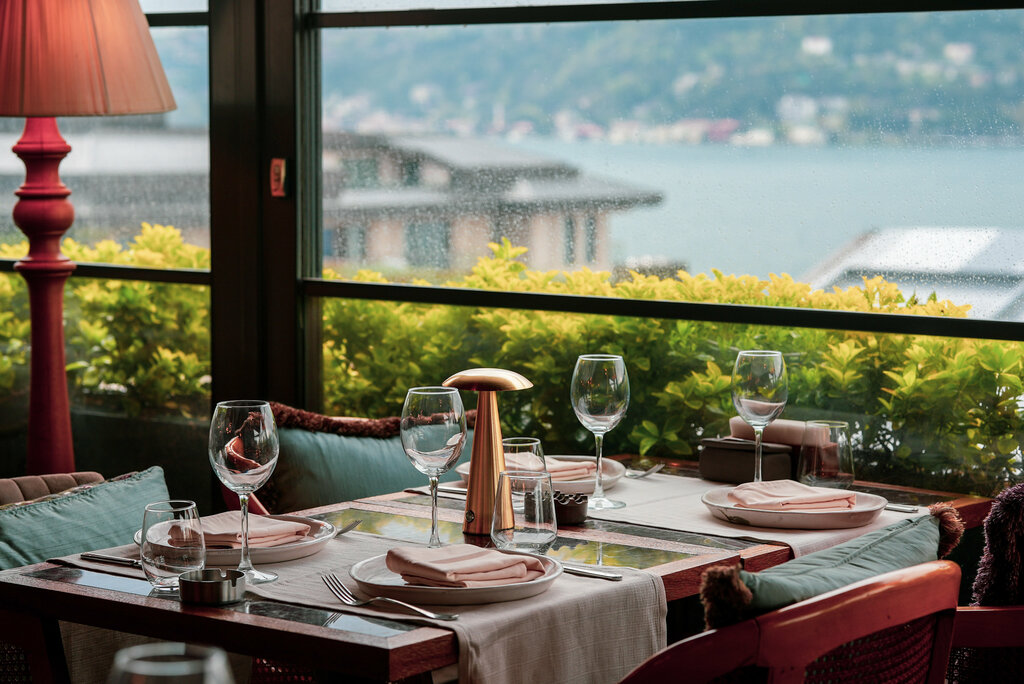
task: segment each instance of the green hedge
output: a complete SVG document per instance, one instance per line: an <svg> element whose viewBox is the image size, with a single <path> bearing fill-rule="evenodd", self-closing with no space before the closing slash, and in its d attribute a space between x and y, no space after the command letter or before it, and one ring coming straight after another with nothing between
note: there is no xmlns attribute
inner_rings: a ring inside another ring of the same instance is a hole
<svg viewBox="0 0 1024 684"><path fill-rule="evenodd" d="M623 354L631 376L632 406L624 422L607 436L607 451L692 457L702 435L725 434L732 411L728 378L737 349L774 348L785 351L790 371L790 402L783 416L802 419L836 414L853 422L860 477L988 495L1021 478L1022 348L1020 343L761 326L354 300L328 299L323 301L325 411L338 414L381 416L398 414L408 386L438 383L454 372L481 365L518 370L535 384L532 389L498 395L504 433L540 436L548 453L591 453L592 437L581 428L570 407L568 383L577 354L597 351ZM72 278L67 293L69 377L78 398L116 402L127 412L169 411L199 417L208 413L209 384L208 291L202 287ZM526 250L503 241L468 274L443 284L455 287L880 312L902 315L966 316L968 308L945 301L906 299L896 286L879 278L865 280L862 287L826 293L782 275L763 280L754 277L679 273L669 280L635 273L619 282L605 272L529 271L519 259ZM105 241L89 249L66 239L63 251L73 259L163 267L208 268L209 251L184 244L174 228L144 225L142 233L126 249ZM26 386L27 302L19 277L0 278L0 394ZM19 256L25 246L0 246L0 256ZM385 282L381 274L362 270L357 280Z"/></svg>

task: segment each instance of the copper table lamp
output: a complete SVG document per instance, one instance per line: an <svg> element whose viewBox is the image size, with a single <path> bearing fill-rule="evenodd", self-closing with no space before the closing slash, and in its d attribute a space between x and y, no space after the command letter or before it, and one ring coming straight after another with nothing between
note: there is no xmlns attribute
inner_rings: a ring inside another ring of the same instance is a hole
<svg viewBox="0 0 1024 684"><path fill-rule="evenodd" d="M533 384L523 376L513 371L494 368L475 368L462 371L447 378L442 384L449 387L478 392L477 415L470 464L470 474L466 502L463 534L490 535L494 506L499 473L505 470L504 455L497 403L496 392L531 388ZM511 499L502 510L509 521L512 517Z"/></svg>

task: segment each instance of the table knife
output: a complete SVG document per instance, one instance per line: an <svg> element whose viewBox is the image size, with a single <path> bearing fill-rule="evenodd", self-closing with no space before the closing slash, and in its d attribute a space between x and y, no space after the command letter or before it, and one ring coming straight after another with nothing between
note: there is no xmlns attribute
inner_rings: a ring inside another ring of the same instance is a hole
<svg viewBox="0 0 1024 684"><path fill-rule="evenodd" d="M121 557L111 555L86 552L80 554L80 559L88 561L120 565L138 568L141 568L141 563L139 559Z"/></svg>
<svg viewBox="0 0 1024 684"><path fill-rule="evenodd" d="M613 581L621 581L624 577L620 574L598 570L587 567L574 566L563 564L563 568L564 572L581 576L605 579Z"/></svg>

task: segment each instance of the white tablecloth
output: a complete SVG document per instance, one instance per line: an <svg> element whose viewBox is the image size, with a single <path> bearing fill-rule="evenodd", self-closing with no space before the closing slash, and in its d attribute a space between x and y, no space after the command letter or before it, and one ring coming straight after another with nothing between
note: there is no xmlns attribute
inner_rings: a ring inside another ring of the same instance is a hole
<svg viewBox="0 0 1024 684"><path fill-rule="evenodd" d="M595 519L636 524L717 536L790 545L796 557L834 546L901 519L928 514L927 508L921 507L917 513L901 513L885 510L869 525L857 528L825 530L805 530L764 528L733 524L715 517L701 501L701 496L711 488L728 486L692 477L682 477L657 473L638 480L623 477L611 490L606 490L606 497L627 503L625 508L589 512L589 516Z"/></svg>
<svg viewBox="0 0 1024 684"><path fill-rule="evenodd" d="M639 663L666 645L666 599L662 580L652 573L626 568L615 568L625 577L621 583L562 574L544 594L522 600L480 605L432 607L439 611L460 613L458 621L446 622L414 617L401 609L344 606L330 594L319 576L332 571L359 596L360 592L347 570L358 561L385 553L390 547L411 543L353 531L327 544L321 552L307 558L263 566L280 574L277 582L248 587L251 593L265 598L342 612L401 619L453 630L459 641L459 681L464 684L517 684L521 682L615 683ZM142 577L141 571L80 561L76 555L57 560L64 563L114 574ZM118 547L105 552L128 556L138 552L133 547Z"/></svg>

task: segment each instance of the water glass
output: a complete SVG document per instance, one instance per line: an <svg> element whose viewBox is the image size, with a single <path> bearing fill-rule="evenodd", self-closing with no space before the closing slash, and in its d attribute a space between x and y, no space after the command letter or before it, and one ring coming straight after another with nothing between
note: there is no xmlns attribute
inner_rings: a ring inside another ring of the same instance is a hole
<svg viewBox="0 0 1024 684"><path fill-rule="evenodd" d="M143 570L151 584L159 590L172 590L177 588L179 576L185 572L204 569L205 563L205 551L204 536L195 502L186 500L169 500L150 503L145 507L141 535L140 558Z"/></svg>
<svg viewBox="0 0 1024 684"><path fill-rule="evenodd" d="M160 683L191 684L234 684L227 656L223 650L213 647L206 647L174 642L157 642L120 649L115 655L112 669L107 680L108 684L156 684Z"/></svg>
<svg viewBox="0 0 1024 684"><path fill-rule="evenodd" d="M854 470L850 429L848 423L841 421L821 420L807 422L800 451L798 465L798 478L800 482L813 486L849 489L854 480Z"/></svg>
<svg viewBox="0 0 1024 684"><path fill-rule="evenodd" d="M532 437L509 437L502 440L503 449L507 468L511 470L518 470L547 471L546 463L540 440Z"/></svg>
<svg viewBox="0 0 1024 684"><path fill-rule="evenodd" d="M555 540L557 533L552 482L549 473L534 471L503 471L499 475L491 533L491 539L499 549L544 554ZM510 498L512 502L511 515L504 505Z"/></svg>

